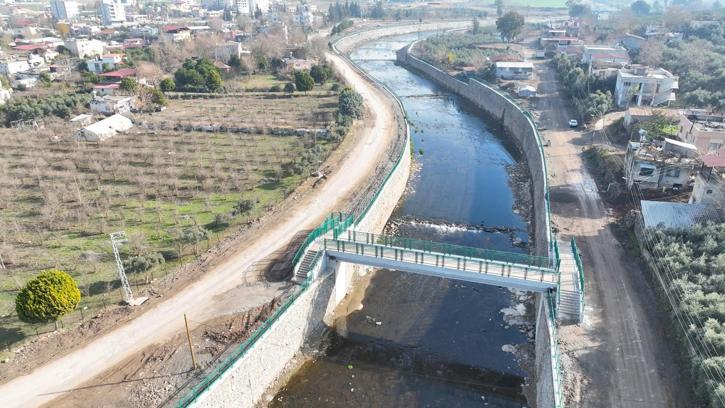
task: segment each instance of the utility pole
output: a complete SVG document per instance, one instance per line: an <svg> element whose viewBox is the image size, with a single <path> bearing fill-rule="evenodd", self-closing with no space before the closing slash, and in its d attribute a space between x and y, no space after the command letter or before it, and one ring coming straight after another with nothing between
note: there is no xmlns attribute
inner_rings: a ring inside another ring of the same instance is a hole
<svg viewBox="0 0 725 408"><path fill-rule="evenodd" d="M127 303L131 305L134 299L131 290L119 252L119 248L120 244L127 242L127 238L125 232L119 231L110 234L111 242L116 262L117 269L121 283L123 295L123 300Z"/></svg>
<svg viewBox="0 0 725 408"><path fill-rule="evenodd" d="M186 331L186 334L189 346L192 362L192 369L194 370L197 368L195 356L191 339L189 330L188 321L186 314L184 314L184 318Z"/></svg>

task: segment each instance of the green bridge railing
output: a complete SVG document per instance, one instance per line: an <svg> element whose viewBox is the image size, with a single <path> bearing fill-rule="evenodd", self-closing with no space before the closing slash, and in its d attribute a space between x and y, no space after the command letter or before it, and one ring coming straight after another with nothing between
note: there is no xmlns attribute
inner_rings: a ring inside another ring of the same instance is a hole
<svg viewBox="0 0 725 408"><path fill-rule="evenodd" d="M366 244L378 244L391 247L455 256L481 259L506 263L516 264L543 269L550 269L555 270L555 266L551 259L547 257L531 255L527 254L494 250L416 239L397 236L359 232L353 230L349 230L337 239Z"/></svg>
<svg viewBox="0 0 725 408"><path fill-rule="evenodd" d="M574 238L571 238L571 247L574 259L576 264L578 275L578 279L580 303L579 307L580 309L580 316L583 316L585 289L584 269L580 255L579 251Z"/></svg>

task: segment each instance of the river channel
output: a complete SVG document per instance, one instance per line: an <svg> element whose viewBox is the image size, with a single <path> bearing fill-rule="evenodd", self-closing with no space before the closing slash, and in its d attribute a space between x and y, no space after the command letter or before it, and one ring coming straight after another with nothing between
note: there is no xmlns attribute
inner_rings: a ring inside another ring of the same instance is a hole
<svg viewBox="0 0 725 408"><path fill-rule="evenodd" d="M527 344L527 335L501 312L518 306L517 296L508 289L383 270L374 275L364 293L362 307L336 322L337 331L330 334L329 347L321 356L305 364L271 402L274 407L524 407L527 403L522 388L526 375L509 346ZM516 149L506 144L502 131L463 100L439 87L427 79L394 64L395 51L415 39L417 34L383 39L366 44L350 55L364 70L386 85L400 97L411 123L415 168L404 196L390 221L397 235L500 250L519 251L528 243L527 221L513 210L515 199L506 168L520 160Z"/></svg>

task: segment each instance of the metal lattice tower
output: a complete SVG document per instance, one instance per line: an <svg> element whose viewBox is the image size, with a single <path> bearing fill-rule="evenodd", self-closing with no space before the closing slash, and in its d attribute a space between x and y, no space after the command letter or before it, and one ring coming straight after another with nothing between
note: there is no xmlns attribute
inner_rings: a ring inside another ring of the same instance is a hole
<svg viewBox="0 0 725 408"><path fill-rule="evenodd" d="M111 242L116 262L118 272L123 292L123 300L130 305L134 299L131 290L119 252L119 248L120 244L127 242L127 238L125 232L119 231L110 234Z"/></svg>

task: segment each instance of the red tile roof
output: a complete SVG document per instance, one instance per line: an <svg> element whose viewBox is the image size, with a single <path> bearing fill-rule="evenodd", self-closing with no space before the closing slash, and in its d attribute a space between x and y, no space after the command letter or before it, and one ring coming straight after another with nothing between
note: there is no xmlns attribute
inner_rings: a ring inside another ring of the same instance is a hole
<svg viewBox="0 0 725 408"><path fill-rule="evenodd" d="M134 76L136 75L136 70L133 68L123 68L118 70L104 73L100 75L101 77L110 78L122 78Z"/></svg>
<svg viewBox="0 0 725 408"><path fill-rule="evenodd" d="M706 166L716 168L725 168L725 148L720 148L722 149L707 154L707 155L703 156L703 162Z"/></svg>
<svg viewBox="0 0 725 408"><path fill-rule="evenodd" d="M15 50L22 51L27 51L42 50L47 48L47 46L44 42L43 44L29 44L17 46L14 47Z"/></svg>

